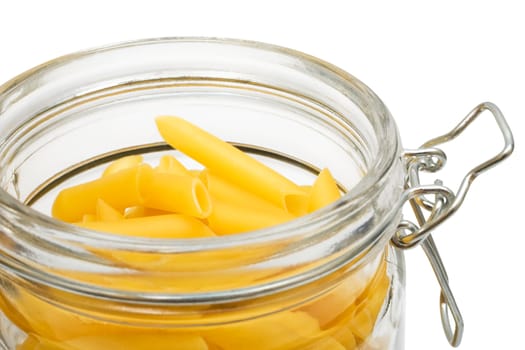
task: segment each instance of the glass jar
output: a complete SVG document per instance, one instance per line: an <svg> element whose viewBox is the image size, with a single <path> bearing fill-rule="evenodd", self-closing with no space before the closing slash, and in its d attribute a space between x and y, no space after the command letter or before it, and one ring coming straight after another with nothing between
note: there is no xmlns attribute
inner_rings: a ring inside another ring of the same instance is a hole
<svg viewBox="0 0 525 350"><path fill-rule="evenodd" d="M403 349L404 289L404 264L401 249L423 242L435 267L441 263L428 232L457 209L469 185L455 194L442 185L420 186L418 171L438 169L444 162L444 154L434 146L444 139L432 140L423 150L403 151L393 118L378 97L361 82L340 69L311 56L280 47L251 42L205 38L179 38L147 40L105 47L58 58L24 73L0 87L0 284L0 333L2 349L75 350L110 349L259 350L286 350ZM299 183L311 183L321 167L330 169L345 195L334 204L289 223L257 231L222 237L178 240L136 238L87 230L49 218L50 206L59 189L94 178L108 162L125 155L142 153L149 162L169 152L191 168L199 165L164 144L155 129L154 116L179 115L235 145ZM496 106L483 103L465 119L467 124L486 108L494 113L506 138L507 147L489 165L506 157L512 150L512 136ZM421 212L428 209L430 216L420 216L418 225L402 219L403 204L408 201ZM448 306L460 328L452 297L441 274L442 305ZM449 137L462 132L461 125Z"/></svg>

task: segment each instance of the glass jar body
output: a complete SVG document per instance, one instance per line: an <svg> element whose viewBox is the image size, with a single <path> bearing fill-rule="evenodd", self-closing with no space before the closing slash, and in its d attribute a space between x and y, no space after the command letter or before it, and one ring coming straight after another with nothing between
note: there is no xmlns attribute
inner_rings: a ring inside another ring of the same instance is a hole
<svg viewBox="0 0 525 350"><path fill-rule="evenodd" d="M208 39L165 39L119 45L57 59L23 75L0 88L1 137L0 166L2 240L0 318L5 349L211 349L218 350L261 349L402 349L404 284L402 255L388 244L400 218L399 199L403 190L403 175L397 131L387 110L371 91L354 78L324 62L290 50L254 43ZM190 168L198 164L165 146L155 131L153 117L168 114L180 115L241 148L300 184L312 183L319 169L329 167L345 195L338 203L286 225L219 239L162 242L118 237L83 230L47 218L51 202L58 189L93 178L107 162L122 154L141 153L151 162L170 152Z"/></svg>
<svg viewBox="0 0 525 350"><path fill-rule="evenodd" d="M317 295L311 292L285 300L266 305L267 299L232 305L211 307L200 311L186 311L187 315L168 315L161 320L153 319L152 315L143 314L140 318L122 315L118 318L100 313L96 315L88 308L72 308L71 298L61 299L60 294L52 291L35 291L30 287L18 284L11 278L2 275L2 290L0 304L1 342L5 349L79 350L102 349L193 349L197 350L216 349L232 350L245 349L275 350L324 349L365 349L398 350L404 348L404 267L401 252L390 248L361 269L340 278L338 283ZM180 325L173 325L189 315L199 320ZM207 322L207 318L214 321L212 325Z"/></svg>

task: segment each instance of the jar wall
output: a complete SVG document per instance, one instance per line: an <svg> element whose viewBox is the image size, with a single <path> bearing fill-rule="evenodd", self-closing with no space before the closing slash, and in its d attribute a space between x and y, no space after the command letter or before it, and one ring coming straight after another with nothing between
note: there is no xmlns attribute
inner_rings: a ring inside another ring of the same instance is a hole
<svg viewBox="0 0 525 350"><path fill-rule="evenodd" d="M403 350L404 288L404 262L400 252L390 247L387 251L352 273L343 275L335 285L317 295L296 295L290 300L281 300L275 305L262 306L264 299L253 303L230 305L227 309L217 305L204 308L200 311L199 321L182 327L170 325L168 317L154 327L141 325L124 317L118 322L107 319L108 315L86 316L82 310L72 308L50 291L35 292L31 287L23 286L4 274L1 278L2 291L0 299L0 329L3 347L8 350L57 350L128 349L132 350L163 349L206 350L210 349L233 350L251 349L260 350L297 350L308 349L351 350L356 349ZM214 320L213 324L207 323L207 317Z"/></svg>
<svg viewBox="0 0 525 350"><path fill-rule="evenodd" d="M396 205L404 188L398 134L389 113L376 96L356 79L323 62L289 50L253 43L205 39L201 40L162 40L118 46L56 60L0 88L0 201L0 271L1 330L6 349L174 349L220 350L365 349L402 349L404 281L402 256L394 249L385 249L401 215ZM299 184L310 184L319 170L327 166L346 195L333 205L284 225L219 239L158 241L147 239L134 239L79 229L48 218L50 203L60 188L94 178L109 161L120 155L143 152L147 161L155 161L168 151L190 168L197 165L174 150L167 150L154 128L155 115L179 115L243 149Z"/></svg>

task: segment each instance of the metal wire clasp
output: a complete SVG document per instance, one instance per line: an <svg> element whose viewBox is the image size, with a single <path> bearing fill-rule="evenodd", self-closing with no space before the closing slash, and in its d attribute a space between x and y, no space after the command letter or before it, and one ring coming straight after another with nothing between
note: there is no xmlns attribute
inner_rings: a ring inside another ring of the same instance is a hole
<svg viewBox="0 0 525 350"><path fill-rule="evenodd" d="M512 133L503 115L497 106L489 102L485 102L476 107L453 129L449 132L426 142L417 150L406 150L403 154L406 170L405 190L402 203L409 202L418 224L407 220L401 221L392 241L395 246L402 249L407 249L421 244L431 264L441 288L440 301L440 313L445 334L450 344L455 347L460 345L464 328L463 319L450 287L447 273L436 245L431 235L431 231L437 227L449 217L456 212L463 202L472 183L476 177L506 158L511 154L514 148L514 142ZM419 175L420 171L429 172L436 172L444 166L447 158L443 151L435 147L454 139L458 136L484 111L490 111L495 119L504 138L504 147L498 154L470 170L463 179L456 193L443 185L441 180L436 180L434 185L421 185ZM454 326L450 321L450 315L454 321ZM433 195L433 201L427 198Z"/></svg>

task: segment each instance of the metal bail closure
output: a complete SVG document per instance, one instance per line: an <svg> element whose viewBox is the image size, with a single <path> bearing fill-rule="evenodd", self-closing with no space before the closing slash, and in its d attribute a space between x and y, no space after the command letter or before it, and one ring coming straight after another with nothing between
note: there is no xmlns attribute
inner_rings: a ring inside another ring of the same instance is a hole
<svg viewBox="0 0 525 350"><path fill-rule="evenodd" d="M401 205L408 201L417 220L417 224L404 219L399 225L392 241L395 246L402 249L407 249L420 244L428 258L441 288L440 301L440 313L445 334L450 344L454 347L460 346L464 328L463 319L450 287L447 273L436 245L431 235L431 231L436 228L449 217L456 212L463 202L470 187L475 178L509 156L515 147L512 133L503 115L497 106L489 102L485 102L476 107L453 129L449 132L426 142L417 150L406 150L403 155L406 168L405 192L402 198ZM458 136L484 111L489 111L495 119L504 139L504 147L498 154L470 170L463 179L456 194L443 185L441 180L436 180L434 185L420 185L419 171L430 172L435 172L441 169L446 163L446 156L443 151L435 147L454 139ZM451 324L450 315L455 323ZM426 198L433 195L433 200Z"/></svg>

